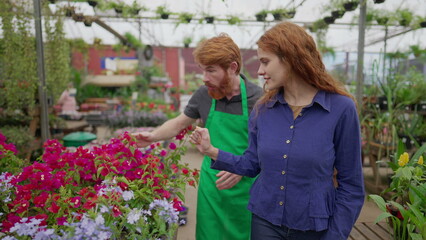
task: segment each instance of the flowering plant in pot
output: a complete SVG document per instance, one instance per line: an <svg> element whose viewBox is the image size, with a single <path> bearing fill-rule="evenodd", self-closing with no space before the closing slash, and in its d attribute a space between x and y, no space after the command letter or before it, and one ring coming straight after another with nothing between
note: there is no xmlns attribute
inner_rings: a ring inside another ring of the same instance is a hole
<svg viewBox="0 0 426 240"><path fill-rule="evenodd" d="M388 164L394 172L390 186L382 193L390 193L390 198L386 201L382 196L376 195L369 195L369 198L373 199L377 206L382 210L382 214L377 217L376 222L386 219L392 230L394 239L404 240L407 239L426 239L426 167L424 160L426 149L426 143L422 146L410 157L406 151L403 143L399 142L398 151L395 155L395 159Z"/></svg>
<svg viewBox="0 0 426 240"><path fill-rule="evenodd" d="M73 152L64 148L57 140L48 140L44 145L44 153L39 160L24 168L17 174L3 172L0 176L0 194L2 201L0 205L0 216L1 230L7 239L150 239L171 239L175 234L179 223L178 213L183 210L184 192L187 185L195 186L198 181L198 170L192 169L180 162L180 156L186 151L185 140L186 129L176 137L176 141L165 147L156 143L145 149L137 149L133 138L127 133L112 139L109 143L89 149L79 147ZM0 161L9 161L7 152L11 148L0 148Z"/></svg>

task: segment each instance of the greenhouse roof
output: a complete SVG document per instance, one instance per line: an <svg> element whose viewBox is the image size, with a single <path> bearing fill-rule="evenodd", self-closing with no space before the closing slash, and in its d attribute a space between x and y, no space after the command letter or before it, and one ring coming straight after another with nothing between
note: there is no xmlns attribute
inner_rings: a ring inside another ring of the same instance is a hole
<svg viewBox="0 0 426 240"><path fill-rule="evenodd" d="M53 11L59 6L70 4L76 7L77 11L82 13L86 16L96 16L121 35L128 32L140 38L143 43L159 46L183 46L183 38L190 36L193 40L190 46L194 46L198 41L224 32L229 34L241 48L256 48L256 41L264 31L276 23L270 13L267 17L265 22L257 22L254 14L264 9L268 10L296 7L296 15L288 20L307 27L317 20L330 15L330 10L324 10L330 2L329 0L212 0L158 0L154 1L136 0L137 3L147 8L146 12L142 10L136 17L124 18L117 14L113 10L101 11L84 2L60 1L50 6ZM327 45L338 51L357 51L358 34L357 17L360 10L359 6L355 11L347 12L341 19L337 19L334 24L329 25L329 29L326 36ZM426 39L426 28L413 29L409 27L395 26L388 26L387 52L396 51L406 51L410 45L426 45L422 39ZM70 38L83 38L86 42L91 43L97 38L101 39L103 44L116 44L120 42L118 38L97 24L87 27L81 22L76 22L68 17L65 22L66 35ZM417 16L426 17L426 0L388 0L380 4L374 4L372 0L367 0L368 9L395 12L399 9L408 9ZM385 27L377 25L367 26L365 41L365 52L383 52L384 45ZM154 9L162 5L166 5L168 9L177 14L187 12L194 14L194 18L189 24L179 23L176 15L166 20L158 19ZM231 25L225 20L232 15L238 16L242 21L240 25ZM217 20L212 24L207 24L203 19L206 14L214 16ZM122 0L128 4L132 4L134 0Z"/></svg>

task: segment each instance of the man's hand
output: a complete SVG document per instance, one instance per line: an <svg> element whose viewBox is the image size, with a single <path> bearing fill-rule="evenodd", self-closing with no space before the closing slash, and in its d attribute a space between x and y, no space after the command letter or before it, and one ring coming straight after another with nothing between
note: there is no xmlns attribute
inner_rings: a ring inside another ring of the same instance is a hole
<svg viewBox="0 0 426 240"><path fill-rule="evenodd" d="M236 185L240 180L241 180L242 176L228 172L224 171L222 171L215 175L220 178L216 181L216 187L220 190L229 189Z"/></svg>
<svg viewBox="0 0 426 240"><path fill-rule="evenodd" d="M135 133L130 134L135 137L137 142L136 143L137 147L139 147L139 148L148 146L153 143L153 140L151 140L153 136L154 135L150 132L139 132Z"/></svg>

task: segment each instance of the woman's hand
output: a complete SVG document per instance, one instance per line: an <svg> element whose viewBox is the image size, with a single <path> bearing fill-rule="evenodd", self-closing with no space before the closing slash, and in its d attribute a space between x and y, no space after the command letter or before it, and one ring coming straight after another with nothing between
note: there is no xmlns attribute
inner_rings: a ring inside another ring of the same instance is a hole
<svg viewBox="0 0 426 240"><path fill-rule="evenodd" d="M195 144L198 150L203 154L208 156L213 159L217 159L218 149L213 147L211 144L210 140L210 136L207 128L203 128L197 127L196 128L193 132L190 137L190 141L194 144Z"/></svg>

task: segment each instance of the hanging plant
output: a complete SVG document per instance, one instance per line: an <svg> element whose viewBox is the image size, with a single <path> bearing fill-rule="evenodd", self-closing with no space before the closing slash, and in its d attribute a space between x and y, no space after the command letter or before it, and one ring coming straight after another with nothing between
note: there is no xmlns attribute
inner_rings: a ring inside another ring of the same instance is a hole
<svg viewBox="0 0 426 240"><path fill-rule="evenodd" d="M324 22L327 24L333 24L335 22L335 18L331 16L327 16L323 18Z"/></svg>
<svg viewBox="0 0 426 240"><path fill-rule="evenodd" d="M385 2L385 0L373 0L375 4L379 4Z"/></svg>
<svg viewBox="0 0 426 240"><path fill-rule="evenodd" d="M90 6L95 7L97 6L98 2L97 0L89 0L87 1Z"/></svg>
<svg viewBox="0 0 426 240"><path fill-rule="evenodd" d="M358 6L359 2L357 1L352 1L354 0L346 2L343 5L344 9L347 11L351 11L355 10Z"/></svg>
<svg viewBox="0 0 426 240"><path fill-rule="evenodd" d="M0 55L2 66L0 73L3 87L1 93L4 97L5 101L5 108L30 110L34 108L37 94L37 65L35 44L35 40L31 31L33 29L32 20L32 15L26 11L26 7L23 2L0 1L0 25L2 30L3 42L3 50L4 54Z"/></svg>
<svg viewBox="0 0 426 240"><path fill-rule="evenodd" d="M162 19L168 19L170 14L172 14L167 8L165 5L161 5L163 6L158 6L156 10L156 12L160 17Z"/></svg>
<svg viewBox="0 0 426 240"><path fill-rule="evenodd" d="M210 24L214 24L213 23L215 19L215 17L213 16L207 16L204 18L206 21L206 23Z"/></svg>
<svg viewBox="0 0 426 240"><path fill-rule="evenodd" d="M398 20L398 21L401 26L408 27L413 19L413 13L408 9L398 9L396 12Z"/></svg>
<svg viewBox="0 0 426 240"><path fill-rule="evenodd" d="M46 79L47 93L55 100L59 99L62 92L65 89L70 78L70 49L65 37L65 32L63 26L63 20L62 16L53 16L46 14L44 24L46 34L45 51L45 63ZM48 10L47 5L44 10Z"/></svg>
<svg viewBox="0 0 426 240"><path fill-rule="evenodd" d="M179 17L179 22L182 23L190 23L194 15L195 14L193 14L186 12L182 12L181 14L180 12L178 19Z"/></svg>
<svg viewBox="0 0 426 240"><path fill-rule="evenodd" d="M232 25L236 25L241 23L241 19L239 17L235 16L228 16L227 20L228 24Z"/></svg>
<svg viewBox="0 0 426 240"><path fill-rule="evenodd" d="M270 12L274 18L275 21L281 21L284 16L286 13L286 9L282 8L279 8L275 9L270 11Z"/></svg>
<svg viewBox="0 0 426 240"><path fill-rule="evenodd" d="M343 10L335 10L331 12L332 17L336 19L342 18L345 13L345 11Z"/></svg>
<svg viewBox="0 0 426 240"><path fill-rule="evenodd" d="M256 20L260 22L264 22L266 19L267 15L269 11L265 10L262 10L260 11L255 14Z"/></svg>

